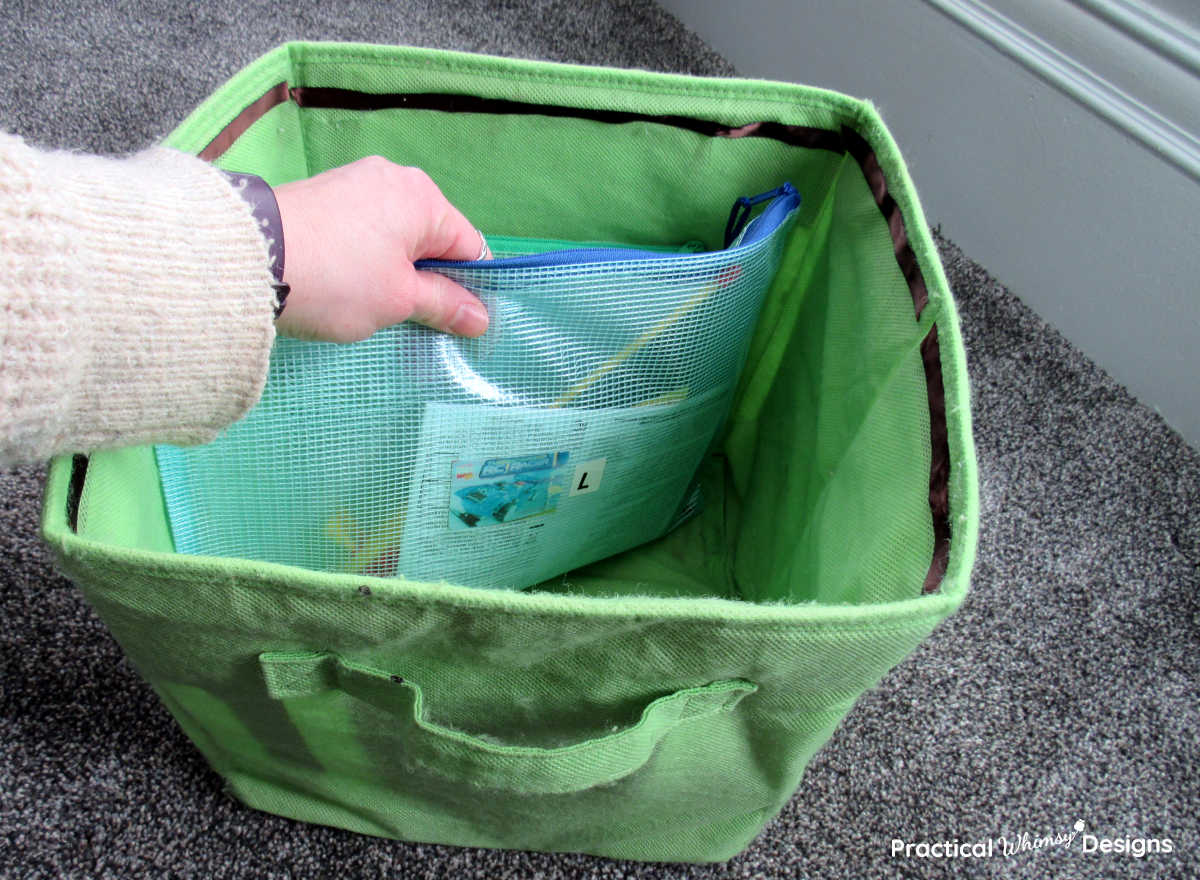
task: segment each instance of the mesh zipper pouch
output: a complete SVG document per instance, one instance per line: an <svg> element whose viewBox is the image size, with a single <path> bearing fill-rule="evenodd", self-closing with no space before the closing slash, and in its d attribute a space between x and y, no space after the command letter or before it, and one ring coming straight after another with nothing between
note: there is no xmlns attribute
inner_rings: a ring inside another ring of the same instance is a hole
<svg viewBox="0 0 1200 880"><path fill-rule="evenodd" d="M249 806L301 820L411 841L674 861L723 861L747 846L796 791L805 766L852 706L965 598L980 515L964 356L955 308L904 163L881 120L866 102L803 86L575 67L397 47L292 43L264 56L216 92L169 138L170 145L280 185L371 154L423 168L505 257L494 264L437 265L487 301L494 326L474 342L410 327L391 328L354 347L279 341L260 408L214 443L249 442L228 473L198 463L214 450L137 447L57 459L49 471L42 530L55 556L234 796ZM730 205L748 193L768 193L760 205L741 205L725 237ZM776 191L786 180L804 200Z"/></svg>
<svg viewBox="0 0 1200 880"><path fill-rule="evenodd" d="M787 186L753 199L740 199L735 209L770 199L765 210L742 230L728 229L729 246L713 253L671 254L647 250L590 247L506 256L477 263L425 261L421 269L441 272L476 293L489 308L491 327L480 340L457 339L406 323L349 346L279 339L261 404L215 442L197 448L157 447L158 461L176 552L266 560L329 571L447 581L477 587L524 588L657 537L696 512L702 499L693 477L726 414L763 297L779 263L784 237L800 201L793 187Z"/></svg>

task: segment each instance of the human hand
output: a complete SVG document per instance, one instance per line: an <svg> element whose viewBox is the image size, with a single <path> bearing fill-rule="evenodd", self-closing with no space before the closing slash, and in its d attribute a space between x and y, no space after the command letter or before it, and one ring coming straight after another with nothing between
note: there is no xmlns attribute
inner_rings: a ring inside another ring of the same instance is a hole
<svg viewBox="0 0 1200 880"><path fill-rule="evenodd" d="M282 223L285 247L284 280L292 288L275 328L283 334L313 340L349 343L367 338L377 330L407 320L465 336L478 336L487 329L487 310L472 293L438 273L414 270L413 262L420 259L475 260L485 246L480 232L449 202L425 172L373 156L274 189Z"/></svg>

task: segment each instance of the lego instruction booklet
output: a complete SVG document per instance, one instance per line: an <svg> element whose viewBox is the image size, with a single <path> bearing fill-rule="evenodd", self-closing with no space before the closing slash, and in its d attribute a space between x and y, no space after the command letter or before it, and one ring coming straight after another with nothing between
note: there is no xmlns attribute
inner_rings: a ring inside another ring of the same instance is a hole
<svg viewBox="0 0 1200 880"><path fill-rule="evenodd" d="M729 388L720 388L701 396L658 405L597 409L498 408L438 402L425 404L417 462L414 468L398 570L408 578L442 580L471 585L521 588L660 536L671 523L728 405Z"/></svg>

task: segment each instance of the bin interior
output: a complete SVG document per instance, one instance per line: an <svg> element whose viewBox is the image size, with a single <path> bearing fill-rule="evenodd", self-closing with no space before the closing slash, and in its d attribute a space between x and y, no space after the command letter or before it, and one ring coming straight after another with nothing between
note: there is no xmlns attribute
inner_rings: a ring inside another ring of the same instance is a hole
<svg viewBox="0 0 1200 880"><path fill-rule="evenodd" d="M373 154L423 168L471 221L488 234L665 246L696 240L718 249L732 201L791 180L804 199L779 272L769 291L719 451L703 465L703 514L659 540L529 589L595 595L715 596L752 602L863 604L909 599L936 588L945 564L948 518L931 504L931 459L937 442L941 364L926 365L922 345L938 319L943 351L957 343L951 303L935 279L928 279L929 303L914 305L913 266L902 268L905 227L881 211L873 152L854 132L776 125L753 130L731 107L726 125L711 119L622 114L553 105L537 95L526 103L424 93L419 101L329 85L321 67L295 64L289 77L292 98L267 109L215 159L221 167L257 173L276 186ZM85 539L171 553L171 537L151 447L93 453L79 507L77 530ZM950 433L963 428L952 407Z"/></svg>

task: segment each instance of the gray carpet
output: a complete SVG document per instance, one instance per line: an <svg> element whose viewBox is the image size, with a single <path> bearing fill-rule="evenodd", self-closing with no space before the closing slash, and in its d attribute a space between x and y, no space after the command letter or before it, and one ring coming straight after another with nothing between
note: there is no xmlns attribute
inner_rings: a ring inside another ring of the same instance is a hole
<svg viewBox="0 0 1200 880"><path fill-rule="evenodd" d="M944 259L962 311L973 385L984 525L973 591L962 610L859 704L809 769L797 796L745 854L722 866L644 865L579 856L495 852L385 841L254 812L233 802L72 586L53 572L36 534L42 469L0 470L0 875L7 877L304 877L623 878L944 876L951 871L982 877L1200 876L1200 814L1200 603L1200 455L947 241ZM60 0L46 4L5 0L0 25L0 126L41 144L123 152L160 138L221 81L262 52L291 37L405 43L547 59L712 74L731 74L731 67L665 13L642 1L577 4L517 0L500 4L334 0L320 4L108 3L82 15ZM1143 857L1081 852L1081 844L968 861L891 857L892 838L913 842L1064 833L1078 820L1103 838L1171 838L1175 852Z"/></svg>

